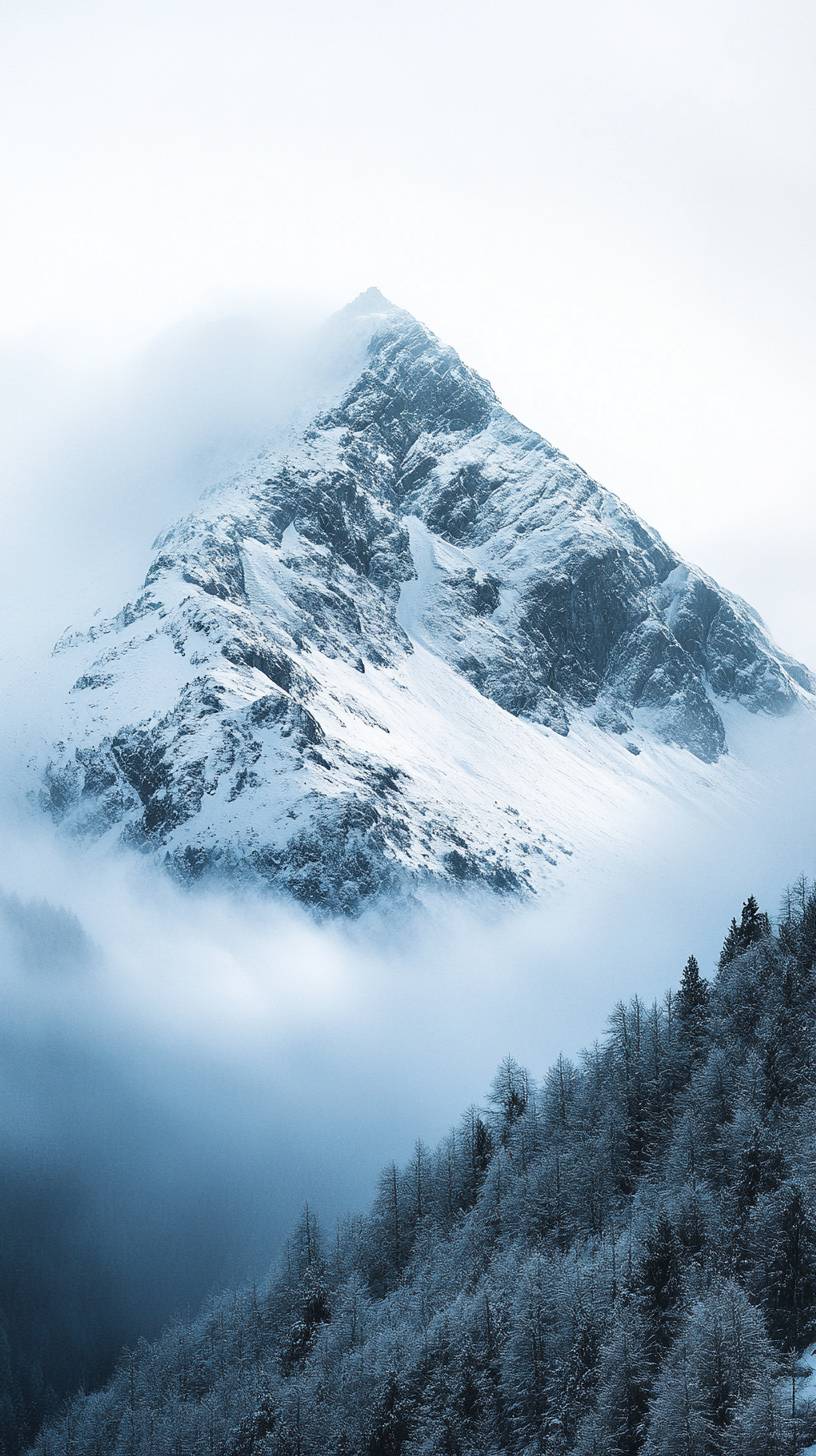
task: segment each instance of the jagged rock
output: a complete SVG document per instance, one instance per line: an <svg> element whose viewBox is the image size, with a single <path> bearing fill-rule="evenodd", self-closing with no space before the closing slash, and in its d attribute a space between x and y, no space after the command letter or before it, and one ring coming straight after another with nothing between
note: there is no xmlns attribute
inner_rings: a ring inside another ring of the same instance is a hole
<svg viewBox="0 0 816 1456"><path fill-rule="evenodd" d="M282 887L309 905L353 914L384 889L436 880L517 892L532 888L569 847L566 751L601 798L610 793L610 774L632 774L642 746L668 744L713 764L728 747L717 700L734 699L753 712L780 713L815 689L810 673L778 650L751 609L680 558L621 502L502 408L490 386L414 319L370 289L340 319L355 341L346 385L284 446L271 450L159 539L141 591L115 617L57 644L77 664L64 726L42 775L42 803L78 833L112 835L154 853L183 878L215 873ZM537 838L556 830L543 855L518 815ZM615 760L591 745L615 742ZM581 723L580 744L568 736Z"/></svg>

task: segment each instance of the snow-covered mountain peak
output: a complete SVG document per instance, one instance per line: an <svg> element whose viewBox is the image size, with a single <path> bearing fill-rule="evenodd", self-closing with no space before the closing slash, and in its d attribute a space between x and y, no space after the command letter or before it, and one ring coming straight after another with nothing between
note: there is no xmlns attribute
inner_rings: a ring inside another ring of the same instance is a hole
<svg viewBox="0 0 816 1456"><path fill-rule="evenodd" d="M505 412L490 386L422 324L371 288L327 324L325 373L301 419L254 462L159 539L142 588L117 616L59 644L75 671L65 716L43 774L48 809L82 833L118 837L156 853L186 876L213 871L282 885L307 902L352 911L383 889L438 880L475 880L500 889L535 890L581 840L669 782L711 776L727 747L721 704L729 699L754 712L781 713L813 692L811 675L775 647L750 609L672 552L656 533L546 441Z"/></svg>
<svg viewBox="0 0 816 1456"><path fill-rule="evenodd" d="M376 339L385 332L393 335L422 334L429 343L433 341L439 347L439 341L411 313L387 299L375 286L361 293L327 319L319 333L319 352L325 348L339 360L344 360L348 375L342 382L344 386L351 384L352 376L363 372Z"/></svg>
<svg viewBox="0 0 816 1456"><path fill-rule="evenodd" d="M341 313L347 316L376 317L402 315L409 317L403 309L393 303L374 285L364 290L342 309Z"/></svg>

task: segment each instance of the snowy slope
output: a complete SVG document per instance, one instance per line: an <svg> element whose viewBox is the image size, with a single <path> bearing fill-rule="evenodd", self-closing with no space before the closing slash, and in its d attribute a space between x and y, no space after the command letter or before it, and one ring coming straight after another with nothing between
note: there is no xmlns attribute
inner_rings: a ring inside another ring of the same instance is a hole
<svg viewBox="0 0 816 1456"><path fill-rule="evenodd" d="M282 886L307 903L351 913L381 891L445 881L482 883L501 891L534 891L587 844L615 844L645 801L733 791L722 704L774 715L812 701L812 676L776 648L751 609L681 560L623 504L503 410L490 387L418 322L371 290L330 324L331 380L298 426L159 539L143 587L115 618L63 638L54 651L71 682L62 719L40 773L43 803L67 828L154 852L184 877L214 872Z"/></svg>

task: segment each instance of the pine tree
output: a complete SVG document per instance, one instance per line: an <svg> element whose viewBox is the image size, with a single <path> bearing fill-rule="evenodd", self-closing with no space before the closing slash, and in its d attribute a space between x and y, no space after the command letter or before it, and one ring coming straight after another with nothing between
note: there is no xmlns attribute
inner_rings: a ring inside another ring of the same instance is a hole
<svg viewBox="0 0 816 1456"><path fill-rule="evenodd" d="M801 1101L807 1093L810 1069L810 1039L795 1011L783 1010L775 1018L765 1042L763 1059L764 1099L767 1110Z"/></svg>
<svg viewBox="0 0 816 1456"><path fill-rule="evenodd" d="M554 1298L555 1270L548 1259L536 1253L521 1270L518 1289L513 1305L510 1335L503 1363L503 1386L508 1398L514 1430L523 1445L541 1445L551 1406L553 1369L553 1339L555 1320Z"/></svg>
<svg viewBox="0 0 816 1456"><path fill-rule="evenodd" d="M754 944L769 934L770 926L768 915L760 911L758 903L754 896L750 895L743 905L738 933L739 939L739 949L743 950Z"/></svg>
<svg viewBox="0 0 816 1456"><path fill-rule="evenodd" d="M680 986L675 1001L679 1030L681 1052L688 1068L698 1056L702 1049L708 1017L710 990L707 980L701 975L698 961L694 955L690 955L683 970Z"/></svg>
<svg viewBox="0 0 816 1456"><path fill-rule="evenodd" d="M791 1456L801 1448L795 1438L796 1426L785 1397L780 1388L775 1371L770 1371L758 1384L753 1394L737 1411L729 1435L727 1449L728 1456Z"/></svg>
<svg viewBox="0 0 816 1456"><path fill-rule="evenodd" d="M682 1338L662 1371L650 1409L648 1434L643 1449L643 1456L668 1456L669 1452L684 1456L710 1456L712 1449L713 1426L706 1408L705 1395L687 1338Z"/></svg>
<svg viewBox="0 0 816 1456"><path fill-rule="evenodd" d="M233 1432L228 1444L228 1456L257 1456L268 1448L267 1441L277 1426L277 1412L273 1401L268 1397L263 1397L254 1413L242 1421L237 1431Z"/></svg>
<svg viewBox="0 0 816 1456"><path fill-rule="evenodd" d="M770 934L770 918L761 910L755 897L751 894L743 904L739 925L733 917L719 957L719 967L720 971L741 953Z"/></svg>
<svg viewBox="0 0 816 1456"><path fill-rule="evenodd" d="M659 1359L661 1352L670 1344L676 1325L681 1287L681 1250L675 1230L666 1210L661 1208L654 1227L644 1241L636 1274L636 1287L640 1296L646 1328L653 1347L653 1359Z"/></svg>
<svg viewBox="0 0 816 1456"><path fill-rule="evenodd" d="M582 1424L575 1450L577 1456L634 1456L638 1456L642 1446L651 1384L648 1338L641 1319L634 1309L623 1310L611 1340L603 1351L595 1409Z"/></svg>
<svg viewBox="0 0 816 1456"><path fill-rule="evenodd" d="M367 1456L400 1456L410 1435L410 1404L402 1388L397 1374L393 1371L388 1375L384 1392L374 1417L366 1448Z"/></svg>
<svg viewBox="0 0 816 1456"><path fill-rule="evenodd" d="M719 958L718 967L720 971L738 954L740 949L739 928L735 918L732 918Z"/></svg>
<svg viewBox="0 0 816 1456"><path fill-rule="evenodd" d="M464 1177L464 1201L466 1207L471 1207L475 1202L492 1157L494 1148L493 1138L489 1128L475 1107L471 1107L465 1115L462 1128L465 1158Z"/></svg>
<svg viewBox="0 0 816 1456"><path fill-rule="evenodd" d="M816 1334L816 1230L804 1189L800 1183L792 1180L770 1198L768 1216L759 1227L760 1239L767 1250L764 1272L764 1302L770 1332L785 1350L799 1352Z"/></svg>
<svg viewBox="0 0 816 1456"><path fill-rule="evenodd" d="M559 1411L560 1429L566 1449L571 1449L580 1421L591 1404L597 1377L597 1369L601 1335L601 1328L598 1318L592 1311L579 1309L575 1331L564 1367L563 1386Z"/></svg>
<svg viewBox="0 0 816 1456"><path fill-rule="evenodd" d="M492 1084L489 1098L498 1126L499 1137L506 1143L511 1128L527 1107L529 1096L529 1075L512 1056L506 1056L502 1062Z"/></svg>
<svg viewBox="0 0 816 1456"><path fill-rule="evenodd" d="M709 984L702 976L697 958L692 954L688 958L682 974L680 987L676 998L677 1010L682 1022L687 1024L706 1014L709 1001Z"/></svg>
<svg viewBox="0 0 816 1456"><path fill-rule="evenodd" d="M282 1368L289 1374L306 1359L311 1350L318 1327L330 1318L331 1311L326 1266L319 1226L307 1204L297 1229L290 1250L290 1265L287 1294L292 1312L292 1320L281 1357Z"/></svg>
<svg viewBox="0 0 816 1456"><path fill-rule="evenodd" d="M691 1308L661 1373L656 1392L644 1456L666 1456L676 1450L698 1456L730 1451L733 1424L737 1413L749 1403L759 1386L775 1373L773 1354L760 1315L737 1285L729 1281L715 1288Z"/></svg>
<svg viewBox="0 0 816 1456"><path fill-rule="evenodd" d="M743 1221L761 1194L770 1192L779 1187L785 1176L785 1164L784 1155L777 1141L764 1132L759 1123L755 1121L751 1124L750 1132L739 1153L735 1181L735 1192L738 1219Z"/></svg>

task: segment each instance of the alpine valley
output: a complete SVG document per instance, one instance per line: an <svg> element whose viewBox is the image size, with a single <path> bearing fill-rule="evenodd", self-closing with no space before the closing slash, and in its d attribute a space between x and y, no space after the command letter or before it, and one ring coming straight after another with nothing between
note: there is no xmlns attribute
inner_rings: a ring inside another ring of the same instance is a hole
<svg viewBox="0 0 816 1456"><path fill-rule="evenodd" d="M491 387L422 324L371 288L332 321L325 336L341 366L311 405L255 459L158 539L142 586L114 617L65 634L54 650L66 672L66 697L53 740L35 767L40 801L70 832L147 851L184 880L214 876L280 889L318 910L354 915L382 894L416 896L429 886L470 884L522 895L534 894L596 843L615 844L641 804L721 790L740 770L739 733L752 714L776 718L813 707L814 676L777 648L752 609L681 558L625 505L502 407Z"/></svg>

